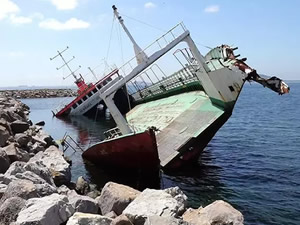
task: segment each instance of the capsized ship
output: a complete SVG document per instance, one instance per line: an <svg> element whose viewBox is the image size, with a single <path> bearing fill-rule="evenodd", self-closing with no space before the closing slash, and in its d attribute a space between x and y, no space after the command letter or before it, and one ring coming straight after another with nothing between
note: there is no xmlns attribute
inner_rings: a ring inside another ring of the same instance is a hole
<svg viewBox="0 0 300 225"><path fill-rule="evenodd" d="M168 169L175 169L189 162L197 159L204 148L231 115L236 102L246 81L255 81L267 87L280 94L289 93L289 86L276 76L266 79L259 76L256 71L245 63L245 58L240 59L234 52L237 48L233 48L228 45L224 45L211 49L204 57L199 51L192 38L190 33L181 22L145 49L141 50L125 26L122 17L118 14L117 9L113 5L114 13L133 44L136 56L120 68L119 71L125 71L121 79L100 89L100 95L109 109L116 123L117 127L106 132L107 139L92 146L83 153L83 158L99 164L110 164L118 167L133 168L145 170L152 170L160 167ZM184 44L188 46L182 49L177 49L174 54L178 53L184 56L185 63L182 63L182 69L168 76L163 77L154 82L149 74L159 59L179 45ZM114 95L119 88L130 83L134 86L138 78L142 80L148 79L143 87L136 85L136 92L131 92L131 96L134 100L135 105L125 116L119 111L114 102ZM157 45L158 49L150 55L146 54L147 50Z"/></svg>

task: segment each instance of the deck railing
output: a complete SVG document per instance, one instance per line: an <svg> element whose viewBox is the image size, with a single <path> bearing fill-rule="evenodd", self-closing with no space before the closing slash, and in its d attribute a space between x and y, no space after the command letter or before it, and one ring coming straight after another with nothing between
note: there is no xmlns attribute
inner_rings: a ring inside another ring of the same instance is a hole
<svg viewBox="0 0 300 225"><path fill-rule="evenodd" d="M153 42L144 49L142 50L145 54L149 56L161 49L162 49L186 31L186 27L184 25L182 21L159 38ZM137 63L137 56L136 56L132 58L119 68L119 71L123 73L125 78L138 64Z"/></svg>

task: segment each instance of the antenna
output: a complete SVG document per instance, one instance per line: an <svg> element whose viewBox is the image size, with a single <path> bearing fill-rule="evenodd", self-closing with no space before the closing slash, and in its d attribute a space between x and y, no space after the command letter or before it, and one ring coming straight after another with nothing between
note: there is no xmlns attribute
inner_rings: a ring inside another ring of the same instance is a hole
<svg viewBox="0 0 300 225"><path fill-rule="evenodd" d="M136 56L137 63L140 64L144 61L146 61L148 58L144 51L142 51L142 50L136 42L125 25L124 22L123 18L120 16L115 5L113 5L112 8L114 12L114 14L118 20L125 32L131 41L133 45L135 54Z"/></svg>
<svg viewBox="0 0 300 225"><path fill-rule="evenodd" d="M97 82L98 79L95 73L91 68L92 67L88 67L88 68L94 77Z"/></svg>
<svg viewBox="0 0 300 225"><path fill-rule="evenodd" d="M76 75L75 76L75 72L79 70L81 67L79 64L79 68L78 68L74 71L70 68L69 63L76 58L75 57L74 55L69 61L66 61L62 54L63 53L69 49L68 45L64 50L60 52L61 51L57 51L58 53L58 54L51 58L50 59L51 61L55 59L56 57L60 56L64 63L63 65L55 69L59 70L65 66L69 69L70 73L70 74L65 77L62 78L65 79L72 75L77 83L78 79Z"/></svg>

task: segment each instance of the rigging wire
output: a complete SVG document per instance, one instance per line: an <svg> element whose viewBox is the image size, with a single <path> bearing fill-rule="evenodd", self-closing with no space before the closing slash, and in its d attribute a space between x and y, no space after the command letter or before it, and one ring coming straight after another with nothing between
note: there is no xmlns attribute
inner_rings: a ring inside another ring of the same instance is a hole
<svg viewBox="0 0 300 225"><path fill-rule="evenodd" d="M113 19L111 28L109 41L106 57L106 61L108 61L108 59L111 43L112 37L113 29L115 18L114 14L113 17ZM107 69L105 66L105 71Z"/></svg>
<svg viewBox="0 0 300 225"><path fill-rule="evenodd" d="M119 14L129 19L133 20L142 24L146 25L155 29L163 32L166 33L167 31L158 27L152 25L140 20L134 18L121 13ZM212 48L213 50L213 48L203 44L195 42L196 44L211 50Z"/></svg>
<svg viewBox="0 0 300 225"><path fill-rule="evenodd" d="M152 25L140 20L136 19L120 13L120 15L124 16L125 17L140 23L148 26L163 32L168 32L165 30Z"/></svg>

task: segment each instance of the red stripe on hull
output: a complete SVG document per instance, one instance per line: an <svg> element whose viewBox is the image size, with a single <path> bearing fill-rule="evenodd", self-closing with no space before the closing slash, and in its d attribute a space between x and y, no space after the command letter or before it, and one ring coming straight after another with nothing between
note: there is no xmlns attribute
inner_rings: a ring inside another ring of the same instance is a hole
<svg viewBox="0 0 300 225"><path fill-rule="evenodd" d="M156 140L154 131L150 129L142 133L137 134L133 134L129 136L121 137L102 142L99 143L91 147L82 154L82 157L94 163L107 166L111 166L129 169L139 169L147 171L154 171L159 169L159 161Z"/></svg>

